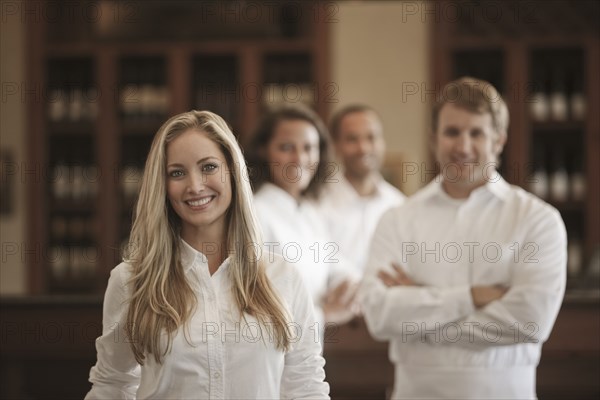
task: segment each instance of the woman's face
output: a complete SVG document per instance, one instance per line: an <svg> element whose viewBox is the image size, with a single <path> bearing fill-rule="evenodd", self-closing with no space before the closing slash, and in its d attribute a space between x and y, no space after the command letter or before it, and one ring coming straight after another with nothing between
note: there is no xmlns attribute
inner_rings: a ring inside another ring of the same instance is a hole
<svg viewBox="0 0 600 400"><path fill-rule="evenodd" d="M319 161L319 135L317 130L309 121L299 120L283 120L276 125L273 136L267 146L267 161L273 183L283 189L295 198L299 198L302 192L307 188L317 169Z"/></svg>
<svg viewBox="0 0 600 400"><path fill-rule="evenodd" d="M218 232L224 230L226 221L226 214L232 200L232 189L229 170L226 159L218 144L214 142L203 132L191 129L179 135L167 145L166 151L167 161L166 175L168 200L176 213L182 221L182 237L190 240L195 233L209 229L214 229Z"/></svg>

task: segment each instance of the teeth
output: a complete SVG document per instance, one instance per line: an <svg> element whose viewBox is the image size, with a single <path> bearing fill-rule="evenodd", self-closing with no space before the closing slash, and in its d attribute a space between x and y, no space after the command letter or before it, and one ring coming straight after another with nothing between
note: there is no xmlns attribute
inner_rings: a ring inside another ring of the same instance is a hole
<svg viewBox="0 0 600 400"><path fill-rule="evenodd" d="M207 197L199 200L192 201L188 201L187 203L192 206L196 207L197 206L201 206L206 204L212 200L212 197Z"/></svg>

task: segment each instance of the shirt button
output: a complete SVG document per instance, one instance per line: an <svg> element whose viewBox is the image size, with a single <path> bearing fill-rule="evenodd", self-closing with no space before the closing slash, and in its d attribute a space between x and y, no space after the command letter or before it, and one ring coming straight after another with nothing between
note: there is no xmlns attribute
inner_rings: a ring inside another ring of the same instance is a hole
<svg viewBox="0 0 600 400"><path fill-rule="evenodd" d="M215 372L213 375L213 376L215 379L219 379L221 375L220 374L219 372Z"/></svg>

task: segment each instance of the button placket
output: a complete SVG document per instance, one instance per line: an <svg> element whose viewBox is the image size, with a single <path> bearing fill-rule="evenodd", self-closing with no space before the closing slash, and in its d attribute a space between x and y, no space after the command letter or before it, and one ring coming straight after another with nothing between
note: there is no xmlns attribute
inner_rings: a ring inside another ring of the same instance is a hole
<svg viewBox="0 0 600 400"><path fill-rule="evenodd" d="M470 247L466 243L471 243L472 241L468 233L469 228L472 222L470 219L472 217L469 212L471 210L469 199L468 200L456 208L455 217L455 224L456 229L455 234L455 239L462 251L461 257L460 261L463 267L464 272L466 275L466 280L471 286L473 278L473 266L470 260Z"/></svg>
<svg viewBox="0 0 600 400"><path fill-rule="evenodd" d="M211 377L209 395L211 399L224 399L224 386L223 379L224 359L223 361L224 351L223 344L221 340L221 336L222 322L220 316L216 293L211 277L209 273L207 263L197 259L196 270L200 281L206 321L217 325L217 335L207 335L209 374L210 379Z"/></svg>

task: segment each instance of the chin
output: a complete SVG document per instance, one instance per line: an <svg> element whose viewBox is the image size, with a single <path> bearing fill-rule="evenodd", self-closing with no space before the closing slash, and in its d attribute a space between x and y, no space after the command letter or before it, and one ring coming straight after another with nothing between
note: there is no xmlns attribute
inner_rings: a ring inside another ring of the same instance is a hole
<svg viewBox="0 0 600 400"><path fill-rule="evenodd" d="M364 168L359 168L350 170L350 174L355 177L360 178L364 178L370 175L373 170L372 168L368 167L362 167Z"/></svg>

